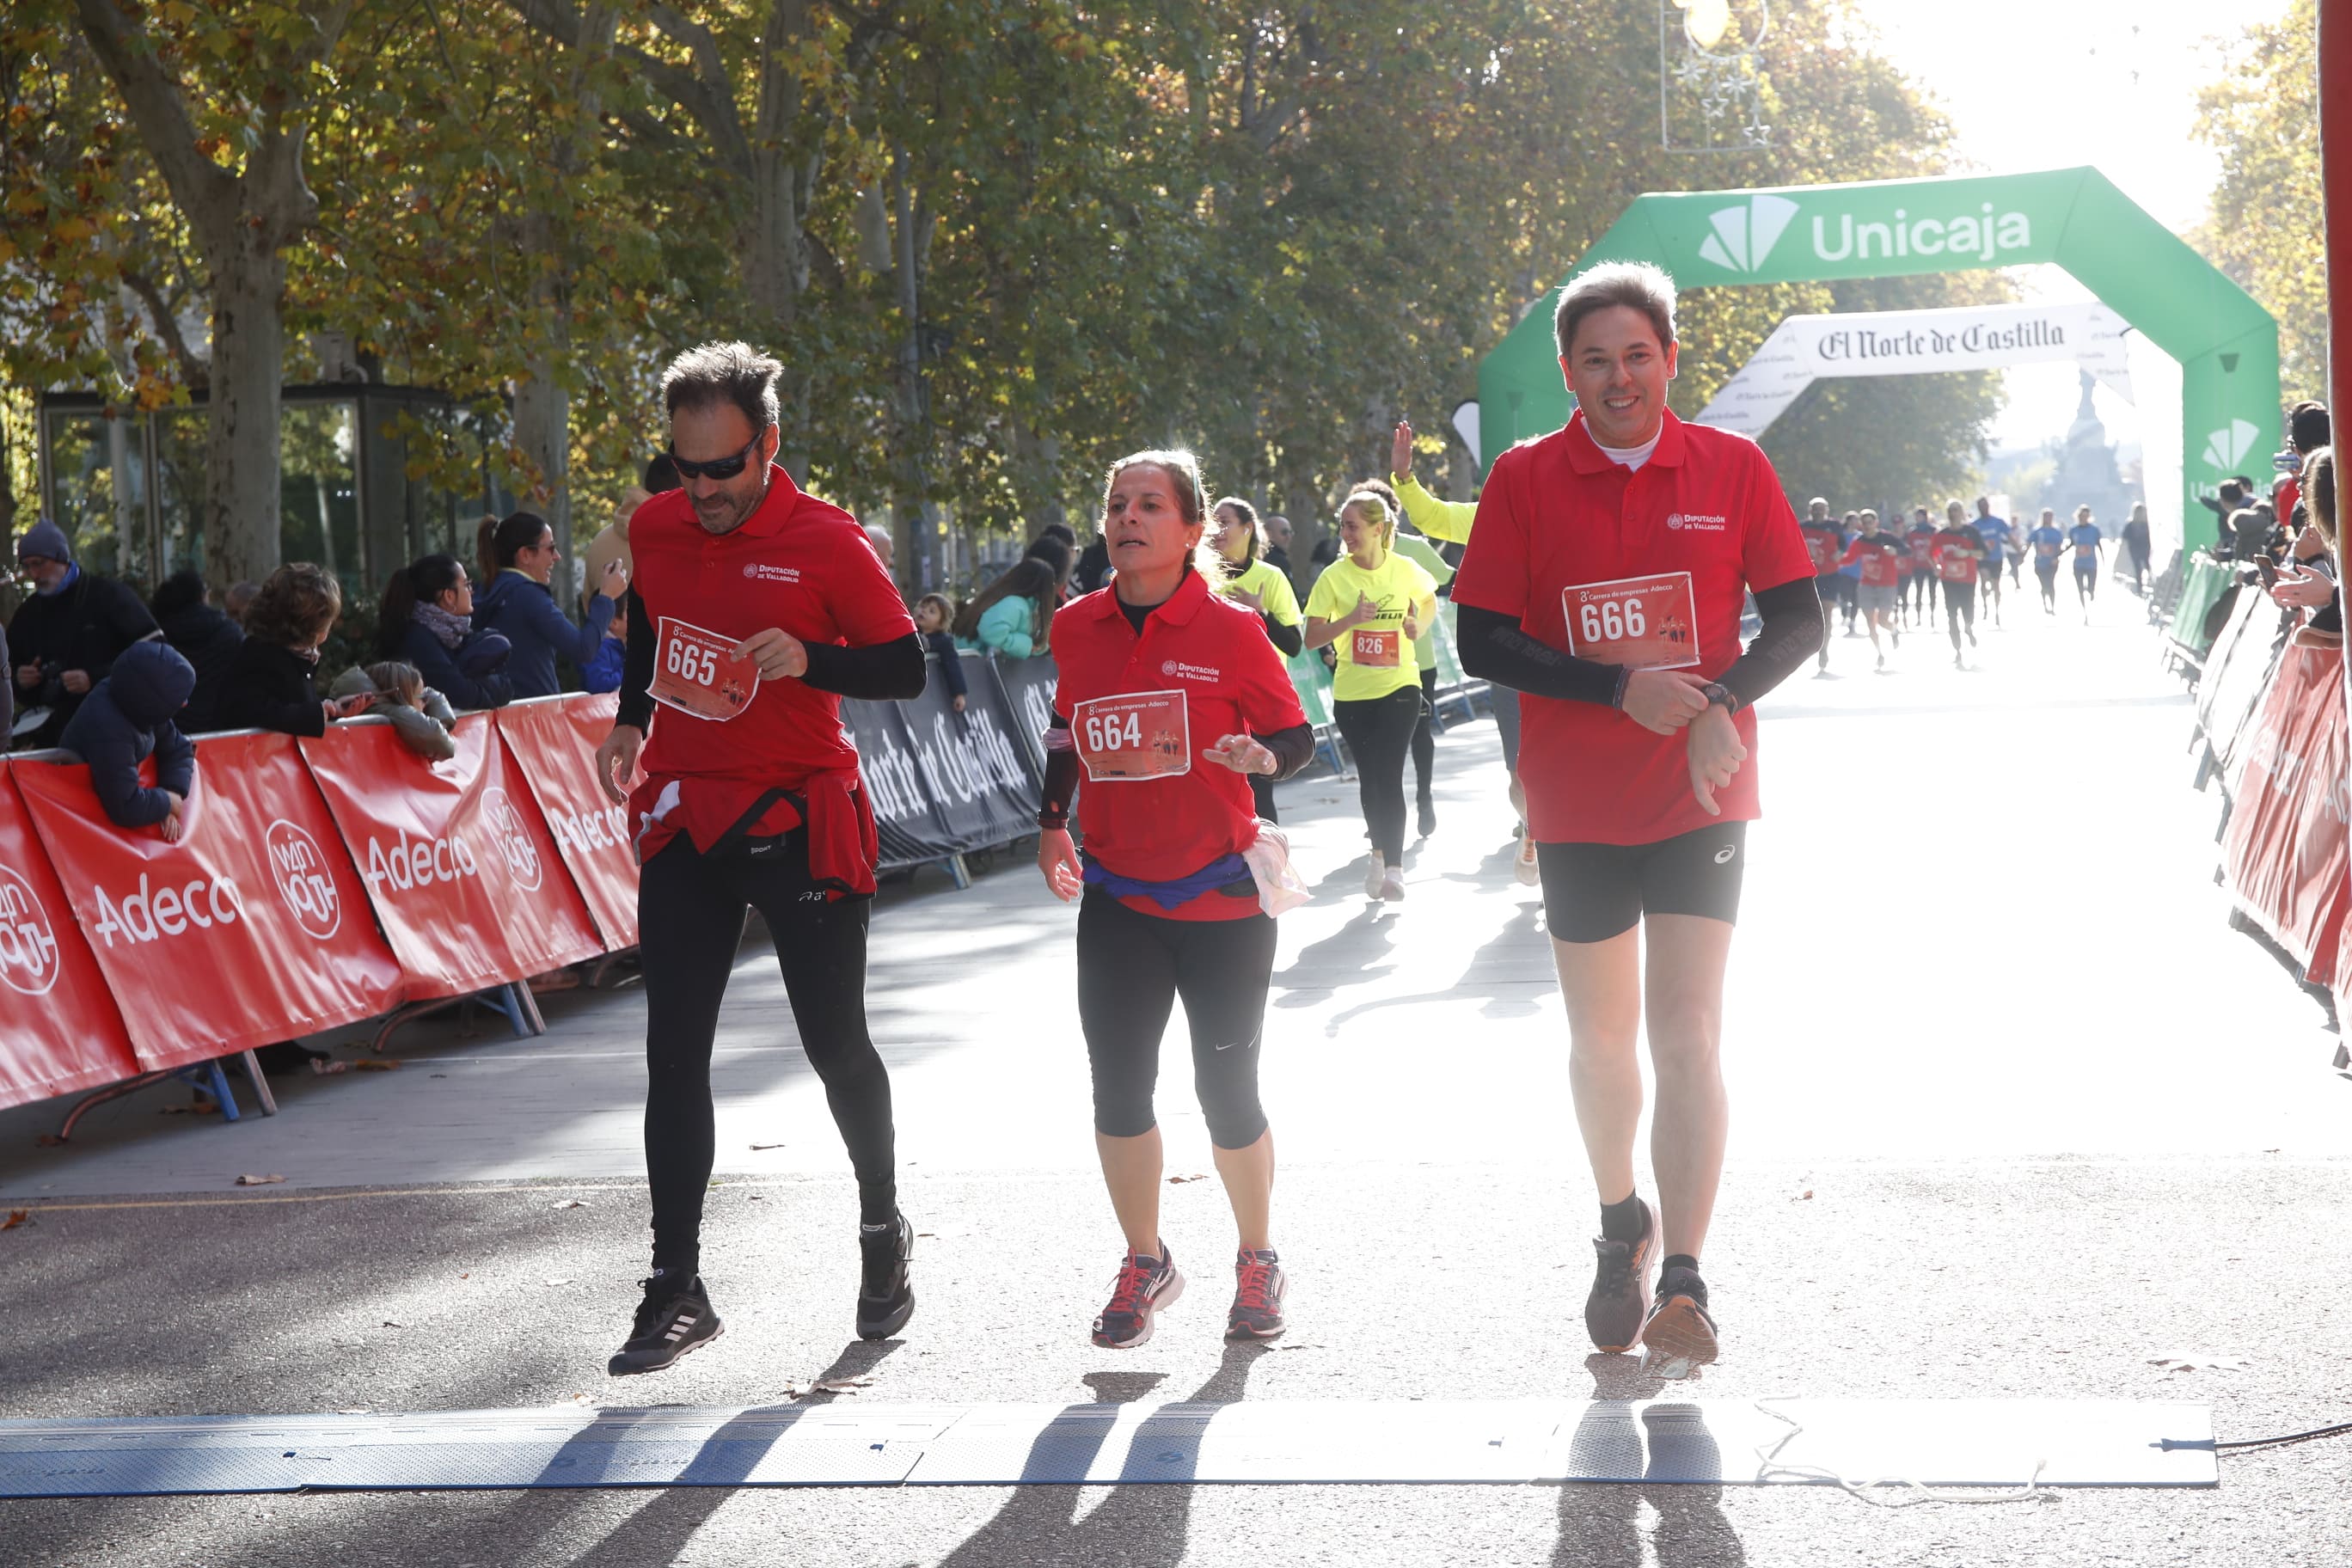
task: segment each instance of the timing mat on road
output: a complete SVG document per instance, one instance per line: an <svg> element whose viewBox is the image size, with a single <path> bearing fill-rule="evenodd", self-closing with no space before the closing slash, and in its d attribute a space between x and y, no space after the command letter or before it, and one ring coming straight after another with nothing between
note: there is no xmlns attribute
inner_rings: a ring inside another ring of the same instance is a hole
<svg viewBox="0 0 2352 1568"><path fill-rule="evenodd" d="M531 1409L437 1413L0 1421L0 1498L265 1493L306 1490L1185 1483L1442 1483L1824 1484L1899 1478L1936 1486L2210 1487L2219 1480L2209 1406L2195 1404L2092 1400L1783 1400L1284 1402L885 1406L846 1402L743 1408Z"/></svg>

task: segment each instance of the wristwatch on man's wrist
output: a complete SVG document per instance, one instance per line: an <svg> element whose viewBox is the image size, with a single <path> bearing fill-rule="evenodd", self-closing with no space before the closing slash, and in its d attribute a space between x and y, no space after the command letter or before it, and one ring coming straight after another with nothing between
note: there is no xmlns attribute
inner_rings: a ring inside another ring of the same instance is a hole
<svg viewBox="0 0 2352 1568"><path fill-rule="evenodd" d="M1701 689L1709 704L1721 706L1727 714L1736 714L1740 706L1739 698L1726 686L1719 682L1708 682Z"/></svg>

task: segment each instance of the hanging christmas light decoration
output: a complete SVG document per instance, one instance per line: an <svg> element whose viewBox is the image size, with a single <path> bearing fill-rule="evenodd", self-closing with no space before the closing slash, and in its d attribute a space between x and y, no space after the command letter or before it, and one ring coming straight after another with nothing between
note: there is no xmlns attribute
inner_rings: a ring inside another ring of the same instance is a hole
<svg viewBox="0 0 2352 1568"><path fill-rule="evenodd" d="M1769 0L1659 0L1660 26L1662 144L1671 152L1742 152L1769 147L1770 128L1764 121L1762 45L1770 25Z"/></svg>

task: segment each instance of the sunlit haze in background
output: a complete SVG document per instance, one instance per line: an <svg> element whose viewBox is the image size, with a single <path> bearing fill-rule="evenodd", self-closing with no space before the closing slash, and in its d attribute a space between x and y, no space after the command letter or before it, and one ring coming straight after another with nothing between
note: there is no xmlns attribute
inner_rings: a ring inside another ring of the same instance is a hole
<svg viewBox="0 0 2352 1568"><path fill-rule="evenodd" d="M2222 74L2231 41L2248 25L2276 20L2287 9L2284 0L1862 0L1885 56L1936 95L1953 121L1960 160L1993 174L2091 164L2167 226L2179 233L2204 222L2220 164L2212 149L2192 139L2199 90ZM1995 447L2033 446L2063 435L2077 406L2078 384L2072 365L2053 363L2009 371L2010 402L1990 433ZM2090 296L2054 267L2021 269L2019 279L2035 299L2076 300ZM2138 423L2128 403L2101 387L2097 405L2113 440L2137 441Z"/></svg>

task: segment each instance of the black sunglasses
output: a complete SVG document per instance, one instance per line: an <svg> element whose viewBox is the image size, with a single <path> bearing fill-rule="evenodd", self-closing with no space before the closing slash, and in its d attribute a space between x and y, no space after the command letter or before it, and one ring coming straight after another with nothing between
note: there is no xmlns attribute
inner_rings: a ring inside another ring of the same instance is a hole
<svg viewBox="0 0 2352 1568"><path fill-rule="evenodd" d="M673 466L681 479L703 477L722 480L730 479L741 474L765 434L763 428L742 451L733 457L701 462L688 460L677 455L673 443L667 454Z"/></svg>

